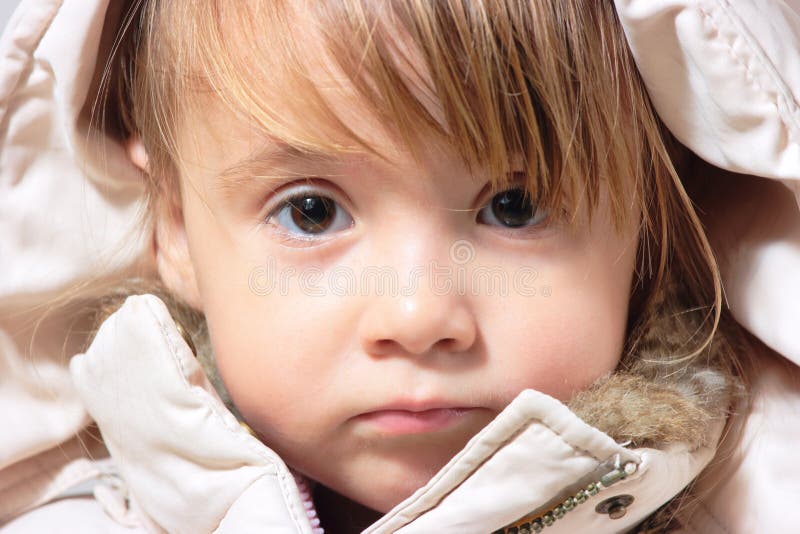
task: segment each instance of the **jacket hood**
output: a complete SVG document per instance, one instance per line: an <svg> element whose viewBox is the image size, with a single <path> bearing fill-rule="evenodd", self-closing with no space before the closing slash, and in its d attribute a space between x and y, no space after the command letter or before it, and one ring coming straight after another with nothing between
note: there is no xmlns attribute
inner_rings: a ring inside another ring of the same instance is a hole
<svg viewBox="0 0 800 534"><path fill-rule="evenodd" d="M101 295L103 284L125 276L153 273L152 237L136 226L144 192L139 172L129 163L120 144L91 137L88 128L97 91L100 70L111 46L122 3L114 0L22 0L0 42L0 248L4 271L0 282L0 426L19 430L0 437L0 489L14 489L15 499L0 502L0 521L50 499L78 481L98 474L98 466L87 461L76 436L90 421L67 367L69 356L79 352L87 340L66 334L83 320L78 306L49 315L36 332L32 327L54 296L63 289L92 279ZM615 0L615 4L641 74L660 117L681 142L715 166L707 193L709 230L721 262L728 301L738 320L775 351L800 365L800 341L794 320L800 305L800 249L800 186L800 112L797 105L800 88L800 2L795 0L760 2L751 0ZM520 405L521 414L536 404L536 417L554 407L551 402L528 396ZM31 482L34 472L44 473L46 482ZM598 466L610 457L597 453Z"/></svg>
<svg viewBox="0 0 800 534"><path fill-rule="evenodd" d="M740 322L773 349L800 365L800 341L794 321L800 289L800 277L790 275L800 269L800 180L800 31L800 0L736 0L615 0L621 23L651 99L662 120L678 140L721 171L711 173L707 204L710 237L716 246L730 308ZM738 177L732 173L769 178L782 185Z"/></svg>

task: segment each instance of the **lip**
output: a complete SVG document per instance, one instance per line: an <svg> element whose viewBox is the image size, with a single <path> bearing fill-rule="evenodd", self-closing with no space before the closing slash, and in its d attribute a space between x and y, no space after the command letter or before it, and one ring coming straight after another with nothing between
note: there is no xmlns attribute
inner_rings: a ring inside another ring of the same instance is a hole
<svg viewBox="0 0 800 534"><path fill-rule="evenodd" d="M433 407L429 408L413 407L388 407L361 414L355 418L357 422L383 434L398 435L418 434L441 431L457 424L470 412L477 409L472 407Z"/></svg>

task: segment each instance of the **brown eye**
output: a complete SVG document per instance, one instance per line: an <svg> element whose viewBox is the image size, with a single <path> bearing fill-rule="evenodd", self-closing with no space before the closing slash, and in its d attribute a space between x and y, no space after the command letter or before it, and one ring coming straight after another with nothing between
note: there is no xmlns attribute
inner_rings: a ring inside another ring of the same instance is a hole
<svg viewBox="0 0 800 534"><path fill-rule="evenodd" d="M539 224L546 218L546 213L540 209L532 202L530 194L523 188L517 187L500 192L495 195L487 206L480 210L478 217L480 223L504 226L508 228L519 228Z"/></svg>
<svg viewBox="0 0 800 534"><path fill-rule="evenodd" d="M266 218L265 222L278 227L284 238L303 240L311 239L345 229L352 225L353 221L347 211L341 208L336 201L325 195L314 191L295 193L279 203Z"/></svg>
<svg viewBox="0 0 800 534"><path fill-rule="evenodd" d="M316 195L304 195L291 199L287 202L291 207L291 218L293 223L304 232L311 233L319 233L324 232L335 218L337 208L335 202L329 198Z"/></svg>

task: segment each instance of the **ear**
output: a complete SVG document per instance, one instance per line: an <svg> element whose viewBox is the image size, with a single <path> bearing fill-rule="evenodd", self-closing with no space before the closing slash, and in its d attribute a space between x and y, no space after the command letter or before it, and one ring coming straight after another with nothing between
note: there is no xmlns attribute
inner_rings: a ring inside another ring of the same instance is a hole
<svg viewBox="0 0 800 534"><path fill-rule="evenodd" d="M197 310L202 311L202 304L186 235L180 191L167 192L165 188L155 203L155 218L153 242L153 250L157 270L162 282L169 291ZM149 160L146 150L138 135L134 135L126 141L126 149L129 159L145 173L149 172Z"/></svg>

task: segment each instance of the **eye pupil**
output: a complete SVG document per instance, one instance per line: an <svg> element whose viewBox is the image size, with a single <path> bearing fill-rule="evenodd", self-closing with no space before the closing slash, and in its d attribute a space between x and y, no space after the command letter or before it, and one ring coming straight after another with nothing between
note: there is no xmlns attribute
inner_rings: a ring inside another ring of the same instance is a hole
<svg viewBox="0 0 800 534"><path fill-rule="evenodd" d="M292 208L291 213L292 221L301 229L305 232L312 233L319 233L324 231L334 219L336 214L336 207L335 202L328 198L317 195L306 195L289 202Z"/></svg>
<svg viewBox="0 0 800 534"><path fill-rule="evenodd" d="M492 200L492 211L497 220L509 227L518 227L526 225L534 215L534 207L528 194L525 189L519 188L514 188L496 195Z"/></svg>

